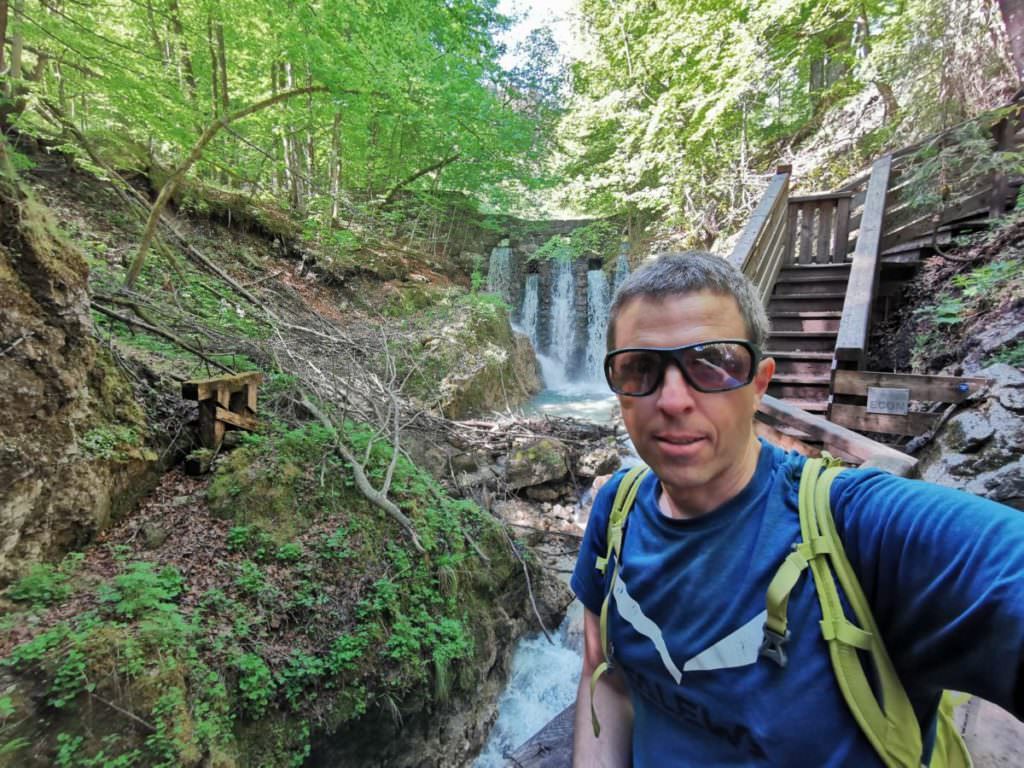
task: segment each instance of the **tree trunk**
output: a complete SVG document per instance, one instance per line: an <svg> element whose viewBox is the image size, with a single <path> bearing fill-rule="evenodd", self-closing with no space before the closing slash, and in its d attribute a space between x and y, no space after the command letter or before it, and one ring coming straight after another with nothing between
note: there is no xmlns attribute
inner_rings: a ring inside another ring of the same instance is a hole
<svg viewBox="0 0 1024 768"><path fill-rule="evenodd" d="M331 209L331 222L332 226L336 224L338 219L341 170L341 112L336 110L333 120L331 138L331 154L329 171L330 181Z"/></svg>
<svg viewBox="0 0 1024 768"><path fill-rule="evenodd" d="M197 84L192 65L191 57L181 21L178 0L169 0L168 5L169 16L179 52L180 77L187 89L187 94L191 103L195 104L197 93Z"/></svg>
<svg viewBox="0 0 1024 768"><path fill-rule="evenodd" d="M229 111L229 102L228 79L226 63L226 51L222 21L218 20L214 25L214 29L217 51L217 57L220 76L220 93L222 113L227 115Z"/></svg>
<svg viewBox="0 0 1024 768"><path fill-rule="evenodd" d="M206 128L186 158L172 172L162 188L146 222L139 248L124 283L126 289L132 288L142 269L146 254L153 239L160 216L163 210L187 172L201 156L204 149L222 128L247 116L293 97L312 92L323 92L328 90L322 85L285 91L269 97L228 115L215 120Z"/></svg>
<svg viewBox="0 0 1024 768"><path fill-rule="evenodd" d="M10 79L10 95L13 97L17 88L17 81L21 79L23 36L19 29L12 35L11 48ZM14 18L17 23L24 14L24 0L15 0L14 7Z"/></svg>
<svg viewBox="0 0 1024 768"><path fill-rule="evenodd" d="M210 83L211 87L211 114L218 118L221 114L227 114L221 112L218 91L219 84L218 67L218 58L215 49L212 17L208 12L207 19L207 40L211 69Z"/></svg>
<svg viewBox="0 0 1024 768"><path fill-rule="evenodd" d="M1015 70L1019 85L1024 79L1024 0L999 0L999 6L1009 43Z"/></svg>
<svg viewBox="0 0 1024 768"><path fill-rule="evenodd" d="M8 22L8 4L7 0L0 0L0 95L6 96L6 85L8 81L6 77L6 66L5 57L6 37Z"/></svg>
<svg viewBox="0 0 1024 768"><path fill-rule="evenodd" d="M300 214L304 211L305 197L303 185L303 173L300 163L301 150L295 137L292 133L291 126L285 126L284 134L286 142L286 163L291 184L290 195L290 202L294 210ZM294 90L294 78L291 63L287 61L283 63L284 87L288 90Z"/></svg>

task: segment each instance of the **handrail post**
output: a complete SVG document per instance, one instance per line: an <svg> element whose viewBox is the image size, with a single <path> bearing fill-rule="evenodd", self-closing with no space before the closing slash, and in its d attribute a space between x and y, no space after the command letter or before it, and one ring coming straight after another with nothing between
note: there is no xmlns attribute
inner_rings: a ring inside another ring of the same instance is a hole
<svg viewBox="0 0 1024 768"><path fill-rule="evenodd" d="M886 201L892 162L892 155L886 155L874 162L868 184L859 233L855 249L836 342L835 359L842 363L853 363L859 369L864 367L872 307L875 297L879 266L879 249L883 231Z"/></svg>
<svg viewBox="0 0 1024 768"><path fill-rule="evenodd" d="M774 218L778 226L786 227L785 211L779 216L779 206L787 205L791 165L779 165L762 197L728 258L729 262L749 277L758 269L756 256L764 244L771 245L773 230L771 226ZM769 274L763 274L761 280L756 282L764 300L781 266L781 259L779 263L773 264ZM768 281L767 287L761 283ZM781 224L777 221L781 217Z"/></svg>

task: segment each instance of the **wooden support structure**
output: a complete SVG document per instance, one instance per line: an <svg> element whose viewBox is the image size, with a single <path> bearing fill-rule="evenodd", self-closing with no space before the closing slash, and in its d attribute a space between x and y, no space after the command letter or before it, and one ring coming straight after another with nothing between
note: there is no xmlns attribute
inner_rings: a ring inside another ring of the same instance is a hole
<svg viewBox="0 0 1024 768"><path fill-rule="evenodd" d="M758 420L765 421L771 425L779 424L798 430L808 440L820 443L832 454L863 467L879 467L899 476L911 476L916 472L917 460L893 448L819 416L814 415L769 395L764 395L756 415Z"/></svg>
<svg viewBox="0 0 1024 768"><path fill-rule="evenodd" d="M257 389L262 380L262 373L250 372L235 375L188 381L182 384L182 398L199 401L199 432L201 447L216 451L220 446L227 428L237 428L251 431L257 429Z"/></svg>
<svg viewBox="0 0 1024 768"><path fill-rule="evenodd" d="M866 352L871 315L877 285L879 266L879 248L884 220L887 193L892 162L891 156L887 155L874 162L868 185L867 194L841 317L835 349L835 358L840 364L847 363L858 368L863 368Z"/></svg>
<svg viewBox="0 0 1024 768"><path fill-rule="evenodd" d="M762 302L766 303L779 272L784 263L788 240L787 231L787 200L791 167L780 166L740 237L729 258L730 262L744 273L757 286Z"/></svg>
<svg viewBox="0 0 1024 768"><path fill-rule="evenodd" d="M944 406L960 402L979 393L988 386L990 380L983 378L901 374L843 370L835 370L831 388L833 401L829 407L829 421L858 431L894 435L919 436L935 428L943 417ZM871 390L904 391L907 404L907 413L871 412L867 403Z"/></svg>

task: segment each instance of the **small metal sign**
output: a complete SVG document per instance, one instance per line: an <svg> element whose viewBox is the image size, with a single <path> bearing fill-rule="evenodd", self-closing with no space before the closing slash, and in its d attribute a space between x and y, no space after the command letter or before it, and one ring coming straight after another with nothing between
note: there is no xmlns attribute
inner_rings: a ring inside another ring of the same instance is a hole
<svg viewBox="0 0 1024 768"><path fill-rule="evenodd" d="M867 387L867 413L906 415L909 411L910 388L905 388Z"/></svg>

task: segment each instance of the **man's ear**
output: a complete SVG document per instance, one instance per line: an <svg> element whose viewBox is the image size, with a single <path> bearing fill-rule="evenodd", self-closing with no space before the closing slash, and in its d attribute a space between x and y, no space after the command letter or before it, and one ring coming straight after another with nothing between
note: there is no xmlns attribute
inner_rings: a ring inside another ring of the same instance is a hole
<svg viewBox="0 0 1024 768"><path fill-rule="evenodd" d="M753 382L756 394L758 399L766 393L768 385L774 375L776 366L774 359L770 357L766 357L759 362L758 369Z"/></svg>

